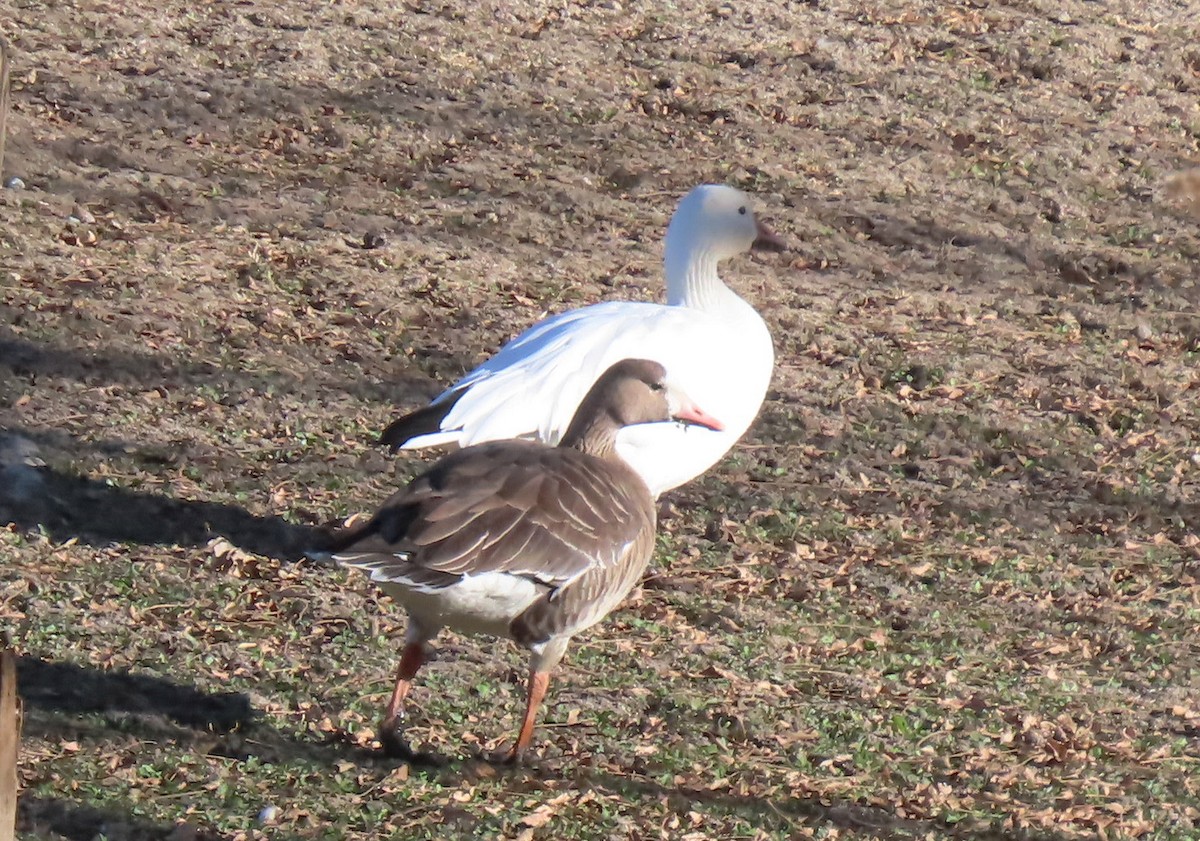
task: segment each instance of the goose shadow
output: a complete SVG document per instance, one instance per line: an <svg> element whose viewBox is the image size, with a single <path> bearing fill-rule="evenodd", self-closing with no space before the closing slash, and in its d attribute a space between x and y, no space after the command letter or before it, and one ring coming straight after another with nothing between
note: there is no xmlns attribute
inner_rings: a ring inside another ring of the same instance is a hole
<svg viewBox="0 0 1200 841"><path fill-rule="evenodd" d="M16 825L17 837L31 839L67 839L71 841L93 841L98 838L120 839L124 841L166 841L183 837L176 825L150 821L132 814L132 810L123 810L113 807L101 809L59 798L39 796L26 792L19 795ZM195 833L188 832L186 837L192 841L225 841L234 837L196 828Z"/></svg>
<svg viewBox="0 0 1200 841"><path fill-rule="evenodd" d="M176 744L197 753L241 761L254 757L269 763L303 761L325 766L346 760L365 763L370 754L359 747L333 740L311 741L281 731L264 720L247 695L240 692L209 692L195 686L147 673L104 669L25 654L17 658L18 691L25 709L24 737L54 741L117 742L131 739ZM177 826L147 821L116 805L100 808L72 801L67 797L44 796L27 791L20 794L17 828L22 837L49 837L88 841L100 836L125 839L179 838ZM187 837L203 841L217 841L228 836L189 825Z"/></svg>
<svg viewBox="0 0 1200 841"><path fill-rule="evenodd" d="M645 778L584 770L571 778L571 784L577 788L617 794L627 805L639 802L665 803L678 815L715 811L736 816L755 826L795 832L800 826L818 831L822 829L856 833L869 832L874 837L905 841L935 837L957 841L1068 841L1069 836L1056 832L954 824L936 820L905 817L888 808L821 796L801 797L760 797L687 787L668 787ZM561 791L562 775L561 770L542 770L535 764L506 770L511 789L549 796ZM464 762L460 767L464 770L471 766Z"/></svg>
<svg viewBox="0 0 1200 841"><path fill-rule="evenodd" d="M51 740L105 742L129 739L177 744L206 755L244 761L252 757L264 763L303 761L328 766L347 759L364 765L396 763L337 735L311 739L282 731L266 720L245 693L207 690L151 673L108 669L25 654L17 658L18 692L25 710L24 736Z"/></svg>
<svg viewBox="0 0 1200 841"><path fill-rule="evenodd" d="M74 538L89 545L102 546L120 543L151 545L204 546L219 536L245 551L282 560L299 560L306 550L322 550L330 541L324 528L290 523L276 515L256 515L236 505L176 498L118 487L84 476L64 472L49 466L35 467L22 463L0 464L0 522L9 521L22 530L41 530L57 543Z"/></svg>
<svg viewBox="0 0 1200 841"><path fill-rule="evenodd" d="M21 655L16 659L20 695L27 709L66 715L100 713L158 717L165 723L195 730L224 734L250 726L255 720L255 713L247 695L235 692L210 693L189 685L178 683L149 674L115 670L103 670L67 662L46 660L32 655Z"/></svg>
<svg viewBox="0 0 1200 841"><path fill-rule="evenodd" d="M179 744L206 755L244 761L252 757L264 763L304 761L325 766L347 760L364 767L400 764L376 751L334 739L312 742L281 731L264 720L245 693L212 692L152 674L112 670L24 655L18 658L19 692L26 708L25 736L52 740L119 741L131 738ZM693 788L666 787L647 778L580 769L572 777L573 785L615 793L628 802L666 802L678 813L718 811L761 825L774 825L782 829L827 826L852 831L875 831L883 837L914 840L932 835L963 841L1066 841L1066 837L1055 833L1019 833L906 818L884 807L813 797L759 797ZM22 832L35 835L49 832L72 839L92 839L106 827L121 828L119 834L104 833L109 837L157 839L166 837L173 828L151 823L113 809L105 810L64 800L25 793L19 807ZM533 764L498 770L512 790L535 794L561 791L562 768ZM480 758L445 758L433 764L411 763L413 771L451 785L478 772ZM196 838L217 839L224 836L199 834Z"/></svg>
<svg viewBox="0 0 1200 841"><path fill-rule="evenodd" d="M341 376L337 372L316 366L305 370L303 374L282 370L249 373L225 367L210 362L176 359L166 355L116 350L101 351L48 342L40 343L17 337L0 326L0 369L7 369L14 377L34 383L41 377L73 380L86 385L126 385L146 388L163 387L170 389L209 386L232 398L244 392L286 392L297 394L315 390L340 392L368 402L390 402L409 392L426 396L430 390L429 378L416 372L393 377L387 382ZM0 305L0 314L13 315Z"/></svg>

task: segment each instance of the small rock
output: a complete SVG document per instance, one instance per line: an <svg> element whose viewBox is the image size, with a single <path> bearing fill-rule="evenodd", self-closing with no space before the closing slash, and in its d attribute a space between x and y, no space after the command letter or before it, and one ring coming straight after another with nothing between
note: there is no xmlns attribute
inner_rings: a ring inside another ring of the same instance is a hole
<svg viewBox="0 0 1200 841"><path fill-rule="evenodd" d="M96 219L92 213L83 205L76 204L71 214L71 218L77 219L81 223L90 225L95 224Z"/></svg>
<svg viewBox="0 0 1200 841"><path fill-rule="evenodd" d="M1135 333L1139 340L1144 341L1151 339L1153 336L1153 330L1149 323L1145 321L1140 321L1136 324Z"/></svg>
<svg viewBox="0 0 1200 841"><path fill-rule="evenodd" d="M363 248L368 250L380 248L386 245L386 238L380 233L373 231L369 231L363 235Z"/></svg>
<svg viewBox="0 0 1200 841"><path fill-rule="evenodd" d="M264 825L274 823L278 815L278 808L274 805L267 805L261 809L257 817L258 823Z"/></svg>
<svg viewBox="0 0 1200 841"><path fill-rule="evenodd" d="M19 176L10 176L4 183L5 188L13 190L21 190L25 188L25 183Z"/></svg>
<svg viewBox="0 0 1200 841"><path fill-rule="evenodd" d="M28 506L38 506L41 497L45 492L45 483L39 472L30 466L19 465L7 465L0 467L0 501L9 502L15 505Z"/></svg>
<svg viewBox="0 0 1200 841"><path fill-rule="evenodd" d="M171 832L167 834L166 841L195 841L199 835L199 830L194 826L185 822L180 822L175 825Z"/></svg>
<svg viewBox="0 0 1200 841"><path fill-rule="evenodd" d="M18 434L4 433L0 435L0 466L21 465L32 467L44 467L46 463L40 458L40 450L35 442Z"/></svg>
<svg viewBox="0 0 1200 841"><path fill-rule="evenodd" d="M623 190L631 190L639 186L643 180L646 173L633 170L622 165L618 165L606 175L606 180L612 185L618 189Z"/></svg>
<svg viewBox="0 0 1200 841"><path fill-rule="evenodd" d="M41 459L37 445L30 440L16 434L0 434L0 523L7 520L20 521L27 524L48 522L50 497L41 469L45 467L45 462Z"/></svg>

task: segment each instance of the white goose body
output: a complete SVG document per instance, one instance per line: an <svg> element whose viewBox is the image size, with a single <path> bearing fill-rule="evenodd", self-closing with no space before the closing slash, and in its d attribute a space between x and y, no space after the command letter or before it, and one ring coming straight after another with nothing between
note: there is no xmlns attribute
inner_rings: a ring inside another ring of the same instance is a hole
<svg viewBox="0 0 1200 841"><path fill-rule="evenodd" d="M743 435L757 415L770 381L775 357L770 332L758 313L719 279L717 262L757 246L781 249L778 238L754 219L745 195L731 188L706 184L693 190L682 200L667 231L665 263L668 303L605 302L562 313L531 327L433 401L426 411L447 406L435 429L408 436L400 419L384 435L385 442L406 450L446 444L468 446L491 440L526 438L557 445L582 399L602 372L622 358L654 359L672 372L672 378L701 405L710 406L726 427L721 431L678 425L657 425L623 429L618 437L618 453L644 480L654 496L686 482L712 467Z"/></svg>

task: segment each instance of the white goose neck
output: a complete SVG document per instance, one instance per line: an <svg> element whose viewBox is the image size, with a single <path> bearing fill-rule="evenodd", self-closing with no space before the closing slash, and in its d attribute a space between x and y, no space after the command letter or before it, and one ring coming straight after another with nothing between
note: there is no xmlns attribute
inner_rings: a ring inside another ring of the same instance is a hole
<svg viewBox="0 0 1200 841"><path fill-rule="evenodd" d="M710 250L688 242L682 247L675 242L668 242L664 260L668 305L689 307L708 310L715 310L741 299L724 284L717 272L718 257Z"/></svg>

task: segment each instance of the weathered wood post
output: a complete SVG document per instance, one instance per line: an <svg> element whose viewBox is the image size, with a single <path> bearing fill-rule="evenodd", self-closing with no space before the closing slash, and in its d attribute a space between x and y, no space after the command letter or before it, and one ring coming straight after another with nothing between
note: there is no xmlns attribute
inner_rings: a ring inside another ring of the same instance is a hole
<svg viewBox="0 0 1200 841"><path fill-rule="evenodd" d="M16 689L16 659L11 650L0 651L0 841L10 841L14 840L17 806L17 765L21 716L21 711Z"/></svg>
<svg viewBox="0 0 1200 841"><path fill-rule="evenodd" d="M3 164L7 126L10 65L9 50L5 41L0 37L0 186L2 186ZM0 836L1 841L4 836Z"/></svg>

